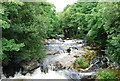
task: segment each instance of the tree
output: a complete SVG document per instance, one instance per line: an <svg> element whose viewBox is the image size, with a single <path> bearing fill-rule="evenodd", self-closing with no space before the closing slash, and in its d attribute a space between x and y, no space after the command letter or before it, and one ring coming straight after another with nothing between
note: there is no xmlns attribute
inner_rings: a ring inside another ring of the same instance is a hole
<svg viewBox="0 0 120 81"><path fill-rule="evenodd" d="M1 21L3 25L2 24L3 32L3 41L2 45L3 47L2 52L3 50L3 64L7 64L12 61L19 63L22 61L28 61L33 59L36 60L40 58L44 58L45 56L45 51L43 43L44 39L47 38L48 31L50 31L49 28L49 27L51 28L53 25L53 20L56 15L54 13L54 6L51 4L47 2L35 2L37 3L31 2L3 2L2 5L3 11L1 12L2 16L2 20ZM4 61L7 60L6 62ZM51 24L52 26L50 26Z"/></svg>
<svg viewBox="0 0 120 81"><path fill-rule="evenodd" d="M64 31L65 36L71 38L82 38L88 40L89 40L90 43L94 43L100 47L99 49L105 50L105 54L107 54L111 59L112 60L118 63L120 63L119 61L120 59L120 40L120 31L119 33L120 27L120 11L119 6L120 8L120 2L99 2L101 3L93 2L78 2L72 5L68 5L64 10L59 16L61 17L61 25Z"/></svg>
<svg viewBox="0 0 120 81"><path fill-rule="evenodd" d="M80 2L78 2L72 5L68 5L61 14L60 16L63 18L61 18L62 24L62 28L66 31L64 32L66 36L66 37L81 38L83 38L85 36L89 29L87 26L88 25L87 20L86 18L91 15L88 15L91 13L93 8L96 7L97 3Z"/></svg>
<svg viewBox="0 0 120 81"><path fill-rule="evenodd" d="M5 65L9 63L7 62L11 60L10 58L11 56L6 52L19 51L23 46L24 48L24 43L15 43L15 40L13 39L5 39L7 38L3 36L3 38L1 38L2 42L2 48L0 50L0 59L4 60L3 61L4 66ZM10 23L10 21L8 17L8 13L10 13L9 10L14 11L18 12L17 11L16 9L11 10L13 9L8 9L4 6L0 6L2 7L1 10L0 15L1 13L2 17L0 20L2 29L4 30L2 31L9 30L11 28ZM18 3L11 3L14 5L21 6L24 4L20 2Z"/></svg>

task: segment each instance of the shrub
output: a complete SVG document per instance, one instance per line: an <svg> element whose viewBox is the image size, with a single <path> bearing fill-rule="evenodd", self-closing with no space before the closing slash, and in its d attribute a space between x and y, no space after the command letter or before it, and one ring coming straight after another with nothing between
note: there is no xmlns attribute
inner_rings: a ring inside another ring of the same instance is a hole
<svg viewBox="0 0 120 81"><path fill-rule="evenodd" d="M88 61L87 61L83 58L79 58L78 57L77 62L81 68L87 68L89 66Z"/></svg>
<svg viewBox="0 0 120 81"><path fill-rule="evenodd" d="M96 79L116 79L116 77L114 73L115 72L110 71L112 70L107 70L101 69L97 71L98 73Z"/></svg>

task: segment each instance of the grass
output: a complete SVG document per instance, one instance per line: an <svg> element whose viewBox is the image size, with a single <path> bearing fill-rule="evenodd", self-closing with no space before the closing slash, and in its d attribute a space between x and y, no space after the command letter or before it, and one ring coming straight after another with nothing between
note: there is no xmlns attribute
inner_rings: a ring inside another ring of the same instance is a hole
<svg viewBox="0 0 120 81"><path fill-rule="evenodd" d="M81 68L87 68L89 66L88 61L87 61L83 58L79 58L78 57L77 62Z"/></svg>
<svg viewBox="0 0 120 81"><path fill-rule="evenodd" d="M116 76L113 71L110 70L100 69L97 71L97 74L96 79L116 79Z"/></svg>

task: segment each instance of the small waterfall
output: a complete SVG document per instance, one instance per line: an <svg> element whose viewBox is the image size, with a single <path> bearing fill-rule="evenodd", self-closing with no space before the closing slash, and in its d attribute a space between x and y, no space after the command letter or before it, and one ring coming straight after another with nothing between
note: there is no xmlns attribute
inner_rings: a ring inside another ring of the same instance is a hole
<svg viewBox="0 0 120 81"><path fill-rule="evenodd" d="M66 53L66 50L60 50L59 53L62 54Z"/></svg>
<svg viewBox="0 0 120 81"><path fill-rule="evenodd" d="M24 76L19 73L14 75L16 76L14 77L9 77L9 79L61 79L59 78L63 79L66 79L65 76L62 75L54 71L50 70L48 71L50 72L45 74L40 71L40 68L39 68L35 70L33 74L29 74L28 72L28 74ZM51 75L52 75L52 76L51 77Z"/></svg>

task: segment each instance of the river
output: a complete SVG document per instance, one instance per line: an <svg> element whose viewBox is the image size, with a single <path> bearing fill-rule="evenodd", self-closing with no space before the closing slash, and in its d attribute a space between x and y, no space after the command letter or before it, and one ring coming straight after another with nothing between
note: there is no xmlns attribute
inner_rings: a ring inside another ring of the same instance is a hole
<svg viewBox="0 0 120 81"><path fill-rule="evenodd" d="M75 62L76 58L75 56L81 57L85 52L83 49L83 45L85 45L86 44L84 40L78 39L63 39L65 40L59 39L48 39L46 42L46 52L47 56L44 60L44 66L48 68L48 73L44 74L46 73L41 72L41 68L40 67L34 70L32 74L28 73L26 75L22 75L21 72L16 73L14 77L9 77L8 79L80 79L84 77L85 76L92 76L96 75L96 72L94 70L89 72L86 72L78 71L75 69L73 69L72 64ZM87 68L82 70L86 70L90 68L94 64L92 64ZM4 75L2 75L2 79L7 79Z"/></svg>

